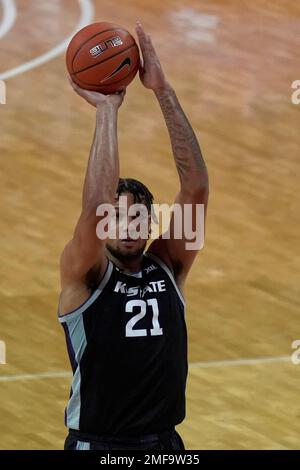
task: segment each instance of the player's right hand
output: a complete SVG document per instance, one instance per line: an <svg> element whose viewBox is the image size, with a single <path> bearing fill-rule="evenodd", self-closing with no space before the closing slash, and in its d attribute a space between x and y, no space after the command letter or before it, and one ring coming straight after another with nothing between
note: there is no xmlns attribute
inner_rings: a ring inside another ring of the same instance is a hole
<svg viewBox="0 0 300 470"><path fill-rule="evenodd" d="M117 109L120 107L124 99L126 92L126 88L121 92L108 95L103 94L98 92L86 90L77 85L69 76L69 81L73 89L77 94L83 98L90 104L95 107L99 107L104 106L108 104L111 105Z"/></svg>

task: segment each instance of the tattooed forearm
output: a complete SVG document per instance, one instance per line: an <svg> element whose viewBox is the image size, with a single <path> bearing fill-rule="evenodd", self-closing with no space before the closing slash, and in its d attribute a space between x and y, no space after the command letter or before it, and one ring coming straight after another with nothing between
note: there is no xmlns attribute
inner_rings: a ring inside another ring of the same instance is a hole
<svg viewBox="0 0 300 470"><path fill-rule="evenodd" d="M173 152L181 184L182 189L192 190L200 186L204 187L208 185L208 181L207 170L205 164L197 138L189 122L182 109L174 91L168 83L165 87L156 91L156 95L163 113L169 133Z"/></svg>

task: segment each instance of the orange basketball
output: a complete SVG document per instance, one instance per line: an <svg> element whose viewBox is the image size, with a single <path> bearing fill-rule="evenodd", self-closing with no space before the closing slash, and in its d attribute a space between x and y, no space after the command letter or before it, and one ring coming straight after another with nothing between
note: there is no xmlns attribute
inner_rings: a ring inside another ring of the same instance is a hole
<svg viewBox="0 0 300 470"><path fill-rule="evenodd" d="M106 22L98 22L87 26L80 30L72 39L68 47L66 55L66 60L67 68L74 82L84 89L96 91L106 94L114 93L123 89L133 80L139 68L140 64L139 51L134 38L130 33L120 26Z"/></svg>

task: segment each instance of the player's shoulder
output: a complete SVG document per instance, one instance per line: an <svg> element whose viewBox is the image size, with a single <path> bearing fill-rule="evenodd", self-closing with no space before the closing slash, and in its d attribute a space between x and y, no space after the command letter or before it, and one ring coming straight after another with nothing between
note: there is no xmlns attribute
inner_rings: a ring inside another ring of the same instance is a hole
<svg viewBox="0 0 300 470"><path fill-rule="evenodd" d="M164 248L163 244L161 242L161 238L157 238L150 244L147 250L144 254L146 256L154 258L163 263L169 268L174 275L174 271L172 265L172 264L165 249Z"/></svg>
<svg viewBox="0 0 300 470"><path fill-rule="evenodd" d="M170 283L174 286L175 290L177 293L183 304L185 306L185 302L183 292L183 286L180 285L175 278L173 270L166 264L164 259L162 258L156 253L151 250L146 250L148 251L144 253L144 257L147 258L153 262L155 267L155 265L160 268L160 274L162 270L163 271L166 279L169 279ZM147 269L151 269L150 267Z"/></svg>
<svg viewBox="0 0 300 470"><path fill-rule="evenodd" d="M83 310L87 309L87 302L97 297L107 284L111 276L113 270L113 266L109 259L107 258L106 264L97 263L89 270L84 278L80 280L72 280L64 283L59 298L59 303L58 314L60 318L65 317Z"/></svg>

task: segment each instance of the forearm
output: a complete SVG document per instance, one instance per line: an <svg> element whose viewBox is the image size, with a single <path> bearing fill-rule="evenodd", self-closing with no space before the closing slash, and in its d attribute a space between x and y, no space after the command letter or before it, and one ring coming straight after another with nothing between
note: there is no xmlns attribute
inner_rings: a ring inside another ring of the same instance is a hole
<svg viewBox="0 0 300 470"><path fill-rule="evenodd" d="M158 89L155 93L161 108L169 133L174 157L181 184L181 189L187 192L205 189L208 185L208 178L207 171L198 141L194 132L189 122L182 109L174 91L170 85L166 84L163 88Z"/></svg>
<svg viewBox="0 0 300 470"><path fill-rule="evenodd" d="M105 104L98 107L96 113L96 125L93 143L91 149L84 183L82 203L83 209L96 207L102 203L113 203L118 183L119 175L119 163L117 133L117 109L110 105Z"/></svg>

